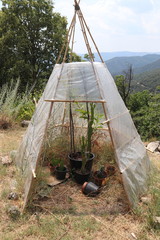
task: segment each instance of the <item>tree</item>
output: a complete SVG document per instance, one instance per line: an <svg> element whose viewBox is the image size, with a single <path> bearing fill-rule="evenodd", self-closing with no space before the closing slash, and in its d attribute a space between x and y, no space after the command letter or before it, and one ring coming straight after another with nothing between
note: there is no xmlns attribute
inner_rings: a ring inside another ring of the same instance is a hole
<svg viewBox="0 0 160 240"><path fill-rule="evenodd" d="M84 57L87 61L91 61L92 58L93 62L95 57L93 53L92 53L91 57L90 55L86 53L85 55L84 53Z"/></svg>
<svg viewBox="0 0 160 240"><path fill-rule="evenodd" d="M5 83L9 82L13 79L20 77L21 81L20 87L23 91L27 84L30 86L35 85L38 89L44 85L50 74L60 50L66 36L66 30L67 22L65 17L61 17L59 13L53 13L53 5L51 0L2 0L2 9L0 12L0 81L0 88Z"/></svg>
<svg viewBox="0 0 160 240"><path fill-rule="evenodd" d="M127 107L128 103L129 97L131 90L131 82L133 79L133 69L131 64L126 71L123 71L123 75L120 75L116 76L116 77L115 81L119 92L123 100Z"/></svg>
<svg viewBox="0 0 160 240"><path fill-rule="evenodd" d="M135 93L130 95L129 106L130 111L131 109L131 114L137 129L141 136L144 140L147 140L153 137L160 138L160 123L159 125L160 119L160 93L152 93L152 94L145 90L145 91Z"/></svg>
<svg viewBox="0 0 160 240"><path fill-rule="evenodd" d="M68 62L72 61L73 62L82 62L82 60L81 56L78 55L74 52L71 53L69 50L69 55L67 61L68 59Z"/></svg>

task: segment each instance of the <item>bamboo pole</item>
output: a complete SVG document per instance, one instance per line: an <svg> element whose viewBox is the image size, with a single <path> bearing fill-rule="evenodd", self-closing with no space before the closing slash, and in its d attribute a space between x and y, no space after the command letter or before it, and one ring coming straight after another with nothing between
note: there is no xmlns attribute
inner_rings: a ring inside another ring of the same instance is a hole
<svg viewBox="0 0 160 240"><path fill-rule="evenodd" d="M72 19L69 29L68 29L66 38L62 46L61 50L57 59L56 64L58 64L60 60L60 58L65 47L66 43L67 42L70 31L73 24L73 23L76 13L75 13Z"/></svg>
<svg viewBox="0 0 160 240"><path fill-rule="evenodd" d="M68 103L66 102L71 103L69 102L78 103L88 103L86 102L91 103L106 103L106 101L104 100L97 100L99 101L95 100L67 100L53 99L47 99L43 101L50 102L64 102Z"/></svg>
<svg viewBox="0 0 160 240"><path fill-rule="evenodd" d="M79 6L79 2L78 4L76 0L75 1L75 3L78 5L79 9L77 12L79 19L81 19L83 27L81 28L85 30L85 34L87 38L87 41L85 41L87 47L88 45L90 50L88 52L90 57L92 61L94 61L93 54L90 47L87 35L86 34L85 26L93 43L95 47L102 62L103 63L104 63L103 59L101 55L94 39L91 33L85 20L81 10ZM88 50L88 47L87 48Z"/></svg>
<svg viewBox="0 0 160 240"><path fill-rule="evenodd" d="M77 12L79 19L82 30L83 35L84 39L88 52L91 62L93 62L94 61L93 56L93 54L90 47L88 39L85 28L83 20L83 16L80 14L80 10L78 11Z"/></svg>
<svg viewBox="0 0 160 240"><path fill-rule="evenodd" d="M75 36L75 30L76 18L76 14L75 16L75 23L73 29L72 43L71 48L71 55L70 62L72 62L73 54L74 38Z"/></svg>
<svg viewBox="0 0 160 240"><path fill-rule="evenodd" d="M83 18L84 23L90 36L92 40L92 42L93 42L95 47L102 62L103 63L104 63L103 59L96 44L92 35L85 20L83 15L80 9L81 14Z"/></svg>

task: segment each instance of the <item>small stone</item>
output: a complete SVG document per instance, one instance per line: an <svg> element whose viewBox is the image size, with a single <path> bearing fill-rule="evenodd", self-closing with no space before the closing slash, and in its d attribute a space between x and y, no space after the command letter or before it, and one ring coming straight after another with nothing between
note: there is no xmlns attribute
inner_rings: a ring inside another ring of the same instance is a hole
<svg viewBox="0 0 160 240"><path fill-rule="evenodd" d="M147 146L147 150L151 151L152 152L158 151L158 149L160 142L158 141L154 141L156 142L150 142Z"/></svg>
<svg viewBox="0 0 160 240"><path fill-rule="evenodd" d="M16 192L11 192L10 194L9 192L8 199L11 200L18 200L19 196Z"/></svg>
<svg viewBox="0 0 160 240"><path fill-rule="evenodd" d="M21 123L21 126L24 127L28 127L28 126L31 121L27 120L23 120Z"/></svg>
<svg viewBox="0 0 160 240"><path fill-rule="evenodd" d="M19 218L21 214L21 213L18 207L16 206L11 206L8 210L7 212L12 219L15 220Z"/></svg>
<svg viewBox="0 0 160 240"><path fill-rule="evenodd" d="M160 227L160 217L159 216L155 216L154 218L153 216L153 221L155 226L158 228Z"/></svg>
<svg viewBox="0 0 160 240"><path fill-rule="evenodd" d="M6 165L6 166L11 164L12 162L12 160L8 157L10 156L3 156L5 157L1 157L1 159L2 165Z"/></svg>
<svg viewBox="0 0 160 240"><path fill-rule="evenodd" d="M151 198L149 197L141 197L141 201L146 204L149 204L151 202Z"/></svg>

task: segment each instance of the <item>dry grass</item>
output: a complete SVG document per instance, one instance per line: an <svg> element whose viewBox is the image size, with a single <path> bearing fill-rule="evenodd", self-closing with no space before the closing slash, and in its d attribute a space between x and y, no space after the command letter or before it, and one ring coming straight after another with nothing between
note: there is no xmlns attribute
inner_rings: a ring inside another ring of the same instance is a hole
<svg viewBox="0 0 160 240"><path fill-rule="evenodd" d="M23 215L18 219L14 221L6 214L6 209L11 205L16 205L21 207L22 203L22 196L18 201L10 200L7 198L9 190L14 190L14 182L16 174L16 168L12 165L7 167L0 166L0 172L1 176L0 183L0 235L0 240L39 240L62 240L70 240L75 239L79 240L83 239L88 240L94 239L95 240L132 240L136 239L141 240L159 240L160 238L159 232L153 229L148 227L147 219L148 205L140 203L140 207L136 214L128 211L128 207L125 195L118 172L110 178L108 184L98 196L94 198L85 197L81 192L81 187L70 180L53 188L46 187L44 181L39 187L47 192L46 196L36 194L33 204L31 205L32 209ZM1 155L5 155L9 153L10 150L16 149L24 132L24 129L11 129L13 130L0 131L1 143L0 147ZM160 156L149 153L151 159L157 167L160 170Z"/></svg>
<svg viewBox="0 0 160 240"><path fill-rule="evenodd" d="M10 151L15 150L17 150L18 147L21 139L22 139L23 136L25 131L25 128L16 127L18 128L13 128L5 130L0 130L0 156L2 156L7 155Z"/></svg>

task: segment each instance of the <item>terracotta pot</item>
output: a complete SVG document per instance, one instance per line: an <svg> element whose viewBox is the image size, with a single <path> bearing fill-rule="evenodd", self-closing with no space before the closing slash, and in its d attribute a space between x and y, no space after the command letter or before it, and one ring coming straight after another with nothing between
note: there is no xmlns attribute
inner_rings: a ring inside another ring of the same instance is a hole
<svg viewBox="0 0 160 240"><path fill-rule="evenodd" d="M108 167L107 165L106 171L108 176L114 175L116 171L116 168L114 166L110 165Z"/></svg>
<svg viewBox="0 0 160 240"><path fill-rule="evenodd" d="M102 186L106 185L106 184L108 180L108 175L106 171L102 172L104 173L104 177L99 177L98 174L99 171L95 171L93 175L94 180L95 184L99 185L97 186Z"/></svg>

